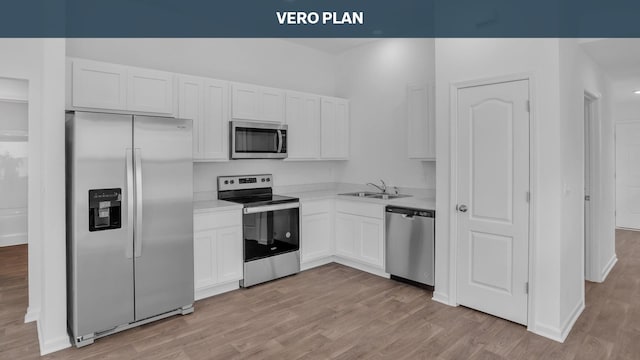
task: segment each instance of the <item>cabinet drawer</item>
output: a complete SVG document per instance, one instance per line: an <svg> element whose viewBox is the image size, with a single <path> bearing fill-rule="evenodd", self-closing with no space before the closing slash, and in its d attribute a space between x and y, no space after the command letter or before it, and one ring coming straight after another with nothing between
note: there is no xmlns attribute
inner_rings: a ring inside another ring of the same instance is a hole
<svg viewBox="0 0 640 360"><path fill-rule="evenodd" d="M232 211L224 211L208 213L194 214L194 232L207 229L235 226L242 226L242 214L240 210L236 210Z"/></svg>
<svg viewBox="0 0 640 360"><path fill-rule="evenodd" d="M356 201L336 200L336 211L344 213L368 217L382 219L384 216L384 205L378 204L374 204Z"/></svg>
<svg viewBox="0 0 640 360"><path fill-rule="evenodd" d="M316 200L306 201L302 200L301 202L300 209L301 215L308 215L322 213L326 213L331 212L332 208L331 204L331 200Z"/></svg>

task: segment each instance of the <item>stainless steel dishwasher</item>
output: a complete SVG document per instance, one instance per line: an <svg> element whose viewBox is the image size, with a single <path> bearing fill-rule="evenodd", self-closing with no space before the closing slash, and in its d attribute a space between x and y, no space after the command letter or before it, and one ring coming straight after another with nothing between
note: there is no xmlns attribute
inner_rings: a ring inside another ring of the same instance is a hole
<svg viewBox="0 0 640 360"><path fill-rule="evenodd" d="M434 251L435 211L393 206L386 206L386 257L385 272L391 274L391 279L419 283L415 285L426 285L432 289L434 285Z"/></svg>

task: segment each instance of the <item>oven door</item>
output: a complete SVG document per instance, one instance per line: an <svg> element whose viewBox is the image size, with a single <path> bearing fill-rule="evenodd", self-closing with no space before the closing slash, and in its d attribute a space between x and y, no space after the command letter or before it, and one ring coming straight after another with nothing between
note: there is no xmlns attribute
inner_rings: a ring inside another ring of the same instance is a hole
<svg viewBox="0 0 640 360"><path fill-rule="evenodd" d="M231 122L231 123L231 159L238 159L275 158L287 158L287 125L283 124L274 124L238 121Z"/></svg>
<svg viewBox="0 0 640 360"><path fill-rule="evenodd" d="M243 212L244 261L246 262L285 253L299 250L299 202L251 207L245 208Z"/></svg>

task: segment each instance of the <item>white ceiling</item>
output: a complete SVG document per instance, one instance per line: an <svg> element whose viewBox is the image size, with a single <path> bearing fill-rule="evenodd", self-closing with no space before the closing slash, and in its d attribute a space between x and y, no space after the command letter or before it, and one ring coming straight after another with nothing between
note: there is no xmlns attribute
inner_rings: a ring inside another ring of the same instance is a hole
<svg viewBox="0 0 640 360"><path fill-rule="evenodd" d="M640 90L640 39L636 38L631 38L627 39L602 39L580 40L581 46L603 69L607 74L613 83L613 95L614 101L640 101L640 95L633 94L633 91Z"/></svg>
<svg viewBox="0 0 640 360"><path fill-rule="evenodd" d="M282 40L284 40L321 51L329 54L336 55L367 43L379 40L374 38L287 38Z"/></svg>

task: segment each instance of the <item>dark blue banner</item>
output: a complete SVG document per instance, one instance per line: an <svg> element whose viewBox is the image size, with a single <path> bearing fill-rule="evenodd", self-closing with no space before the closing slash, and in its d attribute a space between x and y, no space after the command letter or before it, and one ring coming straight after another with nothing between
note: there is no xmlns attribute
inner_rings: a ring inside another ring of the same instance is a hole
<svg viewBox="0 0 640 360"><path fill-rule="evenodd" d="M636 0L528 0L276 0L65 0L3 0L0 15L0 36L5 37L583 37L640 37L640 1Z"/></svg>

